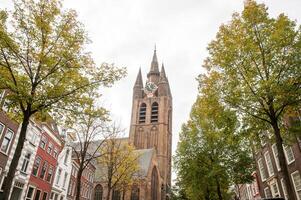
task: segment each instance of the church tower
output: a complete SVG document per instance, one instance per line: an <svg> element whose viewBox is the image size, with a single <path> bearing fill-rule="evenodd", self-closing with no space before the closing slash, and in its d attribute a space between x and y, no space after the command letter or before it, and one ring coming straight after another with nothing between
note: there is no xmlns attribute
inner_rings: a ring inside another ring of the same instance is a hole
<svg viewBox="0 0 301 200"><path fill-rule="evenodd" d="M156 150L158 161L158 167L161 175L164 182L165 186L170 186L171 182L171 165L172 131L172 98L169 83L165 71L163 63L160 72L157 57L156 50L155 48L152 60L150 70L147 75L147 79L145 84L143 84L141 69L139 70L133 90L132 113L131 118L130 133L129 135L131 143L138 149L148 149L152 148Z"/></svg>

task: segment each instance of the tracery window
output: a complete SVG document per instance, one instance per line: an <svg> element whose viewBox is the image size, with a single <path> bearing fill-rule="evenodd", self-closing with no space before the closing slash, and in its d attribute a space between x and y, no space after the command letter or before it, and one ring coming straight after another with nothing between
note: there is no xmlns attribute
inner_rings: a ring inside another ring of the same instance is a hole
<svg viewBox="0 0 301 200"><path fill-rule="evenodd" d="M152 107L151 112L151 123L158 122L158 113L159 107L157 102L155 102L153 103L151 109Z"/></svg>
<svg viewBox="0 0 301 200"><path fill-rule="evenodd" d="M153 200L157 200L158 198L158 174L155 166L152 171L151 186L151 199Z"/></svg>
<svg viewBox="0 0 301 200"><path fill-rule="evenodd" d="M94 200L102 200L103 192L103 187L99 184L95 187Z"/></svg>
<svg viewBox="0 0 301 200"><path fill-rule="evenodd" d="M131 193L131 200L139 200L140 190L138 187L139 186L134 185L132 188Z"/></svg>
<svg viewBox="0 0 301 200"><path fill-rule="evenodd" d="M121 194L120 196L120 191L114 189L113 192L112 196L112 200L120 200Z"/></svg>
<svg viewBox="0 0 301 200"><path fill-rule="evenodd" d="M146 109L147 107L145 103L143 103L140 105L139 114L139 123L145 123L146 119Z"/></svg>

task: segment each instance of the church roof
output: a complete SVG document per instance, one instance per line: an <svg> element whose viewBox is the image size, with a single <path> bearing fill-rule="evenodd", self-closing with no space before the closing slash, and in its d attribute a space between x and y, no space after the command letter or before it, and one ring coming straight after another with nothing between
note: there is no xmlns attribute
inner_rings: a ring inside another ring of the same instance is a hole
<svg viewBox="0 0 301 200"><path fill-rule="evenodd" d="M147 176L148 170L151 163L152 155L153 155L154 149L138 149L140 150L135 150L135 152L137 152L139 156L138 161L140 169L140 171L141 175L146 176Z"/></svg>

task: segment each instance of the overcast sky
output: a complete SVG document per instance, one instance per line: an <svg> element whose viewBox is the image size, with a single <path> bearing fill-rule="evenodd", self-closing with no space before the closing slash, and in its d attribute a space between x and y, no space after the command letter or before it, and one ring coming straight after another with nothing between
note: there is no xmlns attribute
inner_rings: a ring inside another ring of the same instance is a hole
<svg viewBox="0 0 301 200"><path fill-rule="evenodd" d="M196 77L203 72L201 66L203 61L207 54L206 48L209 42L214 38L219 26L229 21L233 12L241 12L243 8L243 0L64 0L64 8L74 8L79 16L79 20L84 23L87 32L93 43L88 46L97 64L104 62L115 63L115 65L127 67L128 76L109 89L105 90L102 99L102 104L110 110L114 119L118 121L128 130L130 122L132 97L132 90L139 67L141 67L144 81L149 70L155 43L160 66L163 61L173 95L173 151L175 151L181 126L188 118L191 107L197 96L197 86ZM264 2L269 8L269 12L273 17L283 12L300 24L301 20L301 0L261 0L257 2ZM8 0L0 0L0 8L9 8L12 2Z"/></svg>

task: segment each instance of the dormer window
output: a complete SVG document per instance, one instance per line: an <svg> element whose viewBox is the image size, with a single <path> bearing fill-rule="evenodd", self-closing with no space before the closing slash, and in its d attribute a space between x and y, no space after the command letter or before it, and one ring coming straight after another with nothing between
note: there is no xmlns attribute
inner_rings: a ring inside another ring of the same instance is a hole
<svg viewBox="0 0 301 200"><path fill-rule="evenodd" d="M158 104L159 103L155 102L152 104L151 115L151 123L158 122Z"/></svg>
<svg viewBox="0 0 301 200"><path fill-rule="evenodd" d="M144 103L142 103L140 107L139 114L139 123L145 123L146 119L146 104Z"/></svg>

